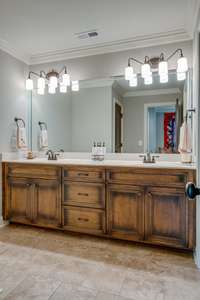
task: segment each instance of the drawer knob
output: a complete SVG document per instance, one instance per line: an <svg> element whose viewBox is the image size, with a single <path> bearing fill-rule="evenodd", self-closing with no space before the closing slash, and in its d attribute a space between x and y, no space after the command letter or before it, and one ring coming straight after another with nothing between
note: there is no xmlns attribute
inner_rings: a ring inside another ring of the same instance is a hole
<svg viewBox="0 0 200 300"><path fill-rule="evenodd" d="M78 173L78 176L89 176L89 174L87 173Z"/></svg>
<svg viewBox="0 0 200 300"><path fill-rule="evenodd" d="M88 197L89 196L88 193L81 193L81 192L77 194L80 196L84 196Z"/></svg>
<svg viewBox="0 0 200 300"><path fill-rule="evenodd" d="M84 218L79 217L78 219L79 221L88 222L89 220L90 219Z"/></svg>

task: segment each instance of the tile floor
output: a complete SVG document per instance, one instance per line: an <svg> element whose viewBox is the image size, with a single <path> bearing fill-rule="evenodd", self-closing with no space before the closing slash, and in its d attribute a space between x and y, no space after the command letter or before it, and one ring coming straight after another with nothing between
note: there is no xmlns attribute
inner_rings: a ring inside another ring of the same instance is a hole
<svg viewBox="0 0 200 300"><path fill-rule="evenodd" d="M114 241L83 235L76 235L53 231L22 226L10 225L0 229L0 286L4 290L0 295L0 299L13 300L27 300L31 299L44 300L130 300L200 300L200 271L196 269L191 255L163 249L151 248L120 241Z"/></svg>

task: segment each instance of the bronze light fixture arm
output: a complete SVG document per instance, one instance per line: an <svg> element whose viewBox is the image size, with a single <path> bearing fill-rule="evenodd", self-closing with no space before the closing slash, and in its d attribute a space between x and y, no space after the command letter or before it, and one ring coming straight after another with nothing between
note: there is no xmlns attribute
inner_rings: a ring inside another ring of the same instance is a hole
<svg viewBox="0 0 200 300"><path fill-rule="evenodd" d="M183 57L183 50L180 48L179 48L175 50L167 59L168 62L175 54L179 53L180 57Z"/></svg>

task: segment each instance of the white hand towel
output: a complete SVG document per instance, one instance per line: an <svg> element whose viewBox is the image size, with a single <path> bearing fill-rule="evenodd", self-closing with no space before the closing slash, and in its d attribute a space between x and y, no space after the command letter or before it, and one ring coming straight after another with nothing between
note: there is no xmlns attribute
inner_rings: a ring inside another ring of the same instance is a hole
<svg viewBox="0 0 200 300"><path fill-rule="evenodd" d="M190 131L186 122L184 122L181 127L180 130L180 136L179 149L178 149L180 153L191 153L192 149L191 138Z"/></svg>
<svg viewBox="0 0 200 300"><path fill-rule="evenodd" d="M43 150L47 148L48 148L48 134L46 129L42 129L44 130L40 130L39 142L40 146L39 144L41 150Z"/></svg>
<svg viewBox="0 0 200 300"><path fill-rule="evenodd" d="M27 149L27 142L26 131L25 127L17 127L17 148L20 149Z"/></svg>

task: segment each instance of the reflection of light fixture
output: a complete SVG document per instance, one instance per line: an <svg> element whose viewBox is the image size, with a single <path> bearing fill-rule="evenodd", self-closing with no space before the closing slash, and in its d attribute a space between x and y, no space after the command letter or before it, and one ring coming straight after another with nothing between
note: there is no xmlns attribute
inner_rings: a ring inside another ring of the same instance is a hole
<svg viewBox="0 0 200 300"><path fill-rule="evenodd" d="M136 87L138 83L137 77L136 73L135 76L130 79L129 82L129 86L132 87Z"/></svg>
<svg viewBox="0 0 200 300"><path fill-rule="evenodd" d="M56 90L59 85L60 89L61 94L62 93L66 93L67 91L67 86L70 86L71 84L70 76L67 72L67 68L63 67L60 72L53 70L47 73L43 72L45 71L40 71L39 75L37 72L30 71L28 77L26 81L26 89L29 90L33 90L34 86L33 85L33 80L31 79L31 75L37 76L38 77L37 84L37 90L38 94L42 95L45 93L45 89L46 83L48 86L48 91L51 95L52 94L56 93ZM78 91L79 89L79 81L75 80L73 85L72 87L72 91Z"/></svg>
<svg viewBox="0 0 200 300"><path fill-rule="evenodd" d="M72 91L79 91L79 81L75 80L77 81L72 81Z"/></svg>
<svg viewBox="0 0 200 300"><path fill-rule="evenodd" d="M168 62L172 57L178 53L179 57L177 63L177 79L180 80L185 80L186 78L186 73L188 70L188 65L187 58L183 56L183 52L182 49L177 49L166 59L165 60L164 55L162 52L159 57L156 57L150 58L147 56L145 56L144 62L142 62L132 57L129 57L128 62L128 67L125 68L125 79L133 82L132 78L136 76L135 75L133 71L133 66L131 66L131 61L135 62L141 65L141 76L144 80L145 85L146 84L152 84L153 80L152 75L152 71L151 69L157 70L158 68L158 72L160 77L160 83L164 83L168 82ZM137 86L133 84L132 86Z"/></svg>

